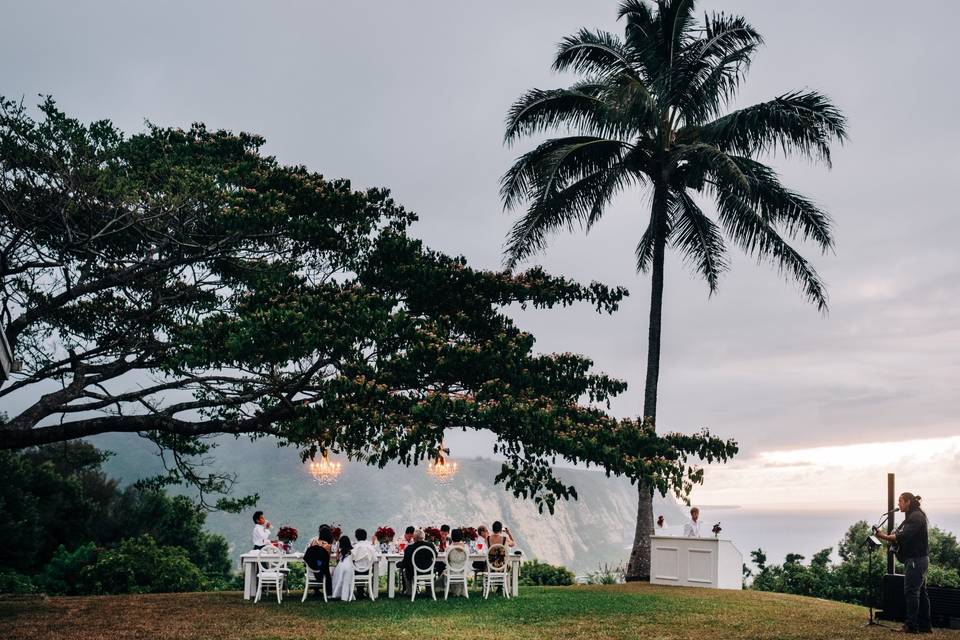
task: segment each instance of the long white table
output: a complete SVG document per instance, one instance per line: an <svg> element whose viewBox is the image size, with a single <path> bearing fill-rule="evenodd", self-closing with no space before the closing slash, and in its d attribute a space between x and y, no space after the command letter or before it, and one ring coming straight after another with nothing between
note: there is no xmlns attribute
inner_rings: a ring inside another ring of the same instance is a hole
<svg viewBox="0 0 960 640"><path fill-rule="evenodd" d="M397 566L404 556L399 553L379 554L372 568L373 572L374 598L379 596L379 586L380 564L385 560L387 571L387 595L390 599L395 597L395 590ZM256 568L259 555L257 551L251 551L241 555L241 565L244 577L244 599L248 600L254 598L256 591ZM511 572L511 594L518 594L520 568L523 556L522 552L518 553L514 550L508 554ZM281 556L286 562L303 562L303 553L286 553ZM486 553L471 553L469 561L487 561ZM438 552L437 561L446 562L446 552Z"/></svg>
<svg viewBox="0 0 960 640"><path fill-rule="evenodd" d="M388 598L395 598L395 592L397 565L403 558L403 554L397 553L381 554L380 559L387 562L387 592ZM508 553L508 560L511 572L511 586L510 593L514 595L518 594L520 568L523 556L522 552L518 553L514 550ZM469 562L486 561L487 557L486 552L475 552L469 554ZM445 562L446 558L446 552L438 552L436 561Z"/></svg>

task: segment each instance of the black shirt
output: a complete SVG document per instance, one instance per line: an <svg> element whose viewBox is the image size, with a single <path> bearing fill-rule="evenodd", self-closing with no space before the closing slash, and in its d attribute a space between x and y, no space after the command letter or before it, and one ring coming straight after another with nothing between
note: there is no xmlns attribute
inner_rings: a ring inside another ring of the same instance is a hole
<svg viewBox="0 0 960 640"><path fill-rule="evenodd" d="M896 541L898 548L897 557L902 561L909 559L924 557L928 555L928 530L927 519L924 513L917 508L907 514L903 523L896 530Z"/></svg>

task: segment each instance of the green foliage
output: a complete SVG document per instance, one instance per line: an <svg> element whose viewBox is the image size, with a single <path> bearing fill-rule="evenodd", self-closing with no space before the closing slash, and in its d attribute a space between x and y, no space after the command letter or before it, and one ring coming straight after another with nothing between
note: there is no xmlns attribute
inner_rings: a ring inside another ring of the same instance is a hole
<svg viewBox="0 0 960 640"><path fill-rule="evenodd" d="M927 579L928 586L943 587L960 588L960 571L954 568L945 567L941 565L931 565L928 572Z"/></svg>
<svg viewBox="0 0 960 640"><path fill-rule="evenodd" d="M0 545L0 565L28 572L36 570L50 559L59 545L64 544L71 548L79 541L107 542L104 528L117 494L117 482L107 478L101 470L101 465L108 455L83 442L77 442L19 452L0 451L0 508L10 526L19 533L17 545Z"/></svg>
<svg viewBox="0 0 960 640"><path fill-rule="evenodd" d="M74 551L69 551L62 544L58 547L49 563L45 566L39 576L38 582L43 586L44 591L51 594L70 595L81 594L81 574L84 569L96 563L98 554L97 548L93 542L78 546Z"/></svg>
<svg viewBox="0 0 960 640"><path fill-rule="evenodd" d="M596 571L592 572L587 575L587 580L589 584L607 585L618 584L624 582L625 576L625 571L623 565L612 565L604 563L599 565Z"/></svg>
<svg viewBox="0 0 960 640"><path fill-rule="evenodd" d="M531 560L522 563L519 581L520 585L527 586L537 585L542 586L563 586L572 585L575 580L575 575L565 567L552 565L535 560Z"/></svg>
<svg viewBox="0 0 960 640"><path fill-rule="evenodd" d="M228 577L232 569L228 544L224 537L203 530L207 514L186 496L170 496L163 492L154 490L143 491L131 486L120 497L114 511L116 517L114 525L125 537L137 535L148 534L161 546L179 546L185 549L191 561L211 579Z"/></svg>
<svg viewBox="0 0 960 640"><path fill-rule="evenodd" d="M0 594L29 595L37 592L36 585L31 577L20 573L14 570L5 568L0 570Z"/></svg>
<svg viewBox="0 0 960 640"><path fill-rule="evenodd" d="M523 272L475 270L462 258L437 253L406 234L416 216L395 203L385 189L354 190L348 180L334 180L261 154L262 138L195 125L186 130L153 127L128 138L107 120L84 125L45 99L35 119L24 105L0 98L0 239L6 251L0 269L7 338L24 371L0 392L27 399L24 409L0 427L0 448L22 448L114 431L143 433L161 448L169 471L143 490L186 481L201 490L201 500L230 491L233 475L205 473L212 445L204 436L226 433L253 438L270 434L307 457L330 448L370 465L415 464L439 456L445 427L491 430L505 462L496 482L552 512L556 502L577 494L553 474L550 463L560 456L685 495L703 474L687 461L692 455L722 461L736 453L736 444L703 434L658 436L643 420L616 420L607 413L610 400L625 390L625 383L593 370L589 358L569 353L537 354L534 337L518 328L506 310L512 306L550 308L586 302L600 313L613 313L627 293L623 288L573 282L536 268ZM128 385L136 372L156 383ZM243 507L250 497L219 506Z"/></svg>
<svg viewBox="0 0 960 640"><path fill-rule="evenodd" d="M148 534L162 546L178 546L185 550L189 558L211 580L229 578L232 567L227 543L224 537L204 531L207 514L186 496L170 496L159 490L144 490L132 486L120 492L116 480L107 478L100 467L109 455L84 442L68 442L18 452L0 451L0 506L20 536L19 544L0 547L0 564L29 573L39 572L45 566L43 584L54 593L70 593L70 584L77 576L76 567L88 561L94 546L112 547L124 539Z"/></svg>
<svg viewBox="0 0 960 640"><path fill-rule="evenodd" d="M179 547L162 547L149 535L145 534L138 537L125 540L115 549L108 550L98 555L95 563L82 569L80 573L78 590L84 593L101 594L181 592L199 590L203 585L203 576L199 568L191 562L184 550Z"/></svg>

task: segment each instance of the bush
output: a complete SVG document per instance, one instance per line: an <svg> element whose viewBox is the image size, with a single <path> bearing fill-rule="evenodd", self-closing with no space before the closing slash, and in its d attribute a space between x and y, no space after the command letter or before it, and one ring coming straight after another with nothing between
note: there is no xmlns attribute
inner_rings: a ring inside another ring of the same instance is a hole
<svg viewBox="0 0 960 640"><path fill-rule="evenodd" d="M562 566L556 566L534 560L530 560L522 563L519 579L519 584L525 586L532 586L536 585L547 586L565 586L572 585L576 579L574 573Z"/></svg>
<svg viewBox="0 0 960 640"><path fill-rule="evenodd" d="M623 565L610 565L605 563L598 565L597 571L587 574L587 583L592 584L606 585L619 584L625 582L625 571Z"/></svg>
<svg viewBox="0 0 960 640"><path fill-rule="evenodd" d="M46 593L64 595L75 595L79 594L78 588L81 582L81 573L83 569L96 563L97 555L97 548L93 543L89 543L69 552L63 544L59 545L50 561L43 569L38 578L38 582Z"/></svg>
<svg viewBox="0 0 960 640"><path fill-rule="evenodd" d="M30 577L8 569L0 569L0 594L12 594L21 595L34 593L38 590Z"/></svg>
<svg viewBox="0 0 960 640"><path fill-rule="evenodd" d="M943 567L936 565L931 565L928 572L927 581L929 586L940 587L960 588L960 573L956 569Z"/></svg>
<svg viewBox="0 0 960 640"><path fill-rule="evenodd" d="M94 564L81 570L78 588L83 593L103 594L178 592L201 590L204 582L203 574L197 566L191 562L185 551L179 547L160 547L151 536L146 535L122 541L118 548L101 553Z"/></svg>

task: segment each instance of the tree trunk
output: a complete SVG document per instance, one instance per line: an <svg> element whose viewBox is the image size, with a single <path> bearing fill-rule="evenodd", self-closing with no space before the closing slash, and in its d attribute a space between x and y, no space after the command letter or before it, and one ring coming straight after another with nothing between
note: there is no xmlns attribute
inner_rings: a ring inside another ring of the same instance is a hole
<svg viewBox="0 0 960 640"><path fill-rule="evenodd" d="M652 275L651 298L648 334L648 349L643 414L655 424L656 416L657 392L660 365L661 331L665 249L667 230L667 188L656 184L652 209L652 220L655 235L652 262ZM650 577L650 537L654 532L653 497L654 488L642 480L638 485L638 506L635 536L626 575L628 581L648 581Z"/></svg>

